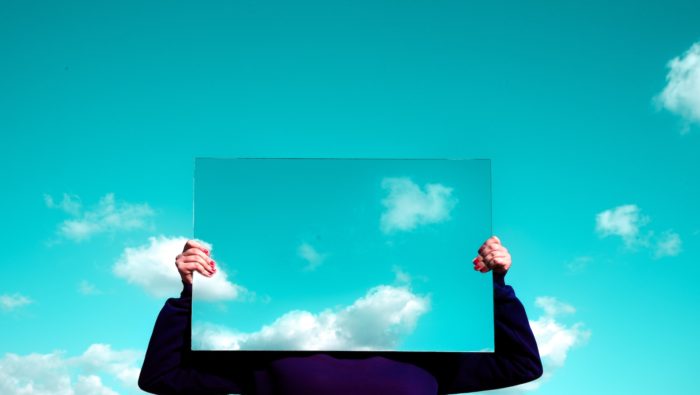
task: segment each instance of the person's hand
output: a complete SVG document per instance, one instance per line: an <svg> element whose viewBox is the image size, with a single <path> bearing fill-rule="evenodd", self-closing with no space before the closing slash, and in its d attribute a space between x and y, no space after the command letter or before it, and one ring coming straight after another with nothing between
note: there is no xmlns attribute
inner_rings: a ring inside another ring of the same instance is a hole
<svg viewBox="0 0 700 395"><path fill-rule="evenodd" d="M492 236L484 242L480 248L479 248L477 257L473 260L474 270L485 273L491 270L497 273L506 273L512 264L511 255L505 247L501 245L500 239L496 236Z"/></svg>
<svg viewBox="0 0 700 395"><path fill-rule="evenodd" d="M188 284L192 284L193 273L196 271L207 277L213 276L216 272L215 261L210 258L210 252L202 244L192 240L188 240L183 248L183 252L176 257L175 264L183 281Z"/></svg>

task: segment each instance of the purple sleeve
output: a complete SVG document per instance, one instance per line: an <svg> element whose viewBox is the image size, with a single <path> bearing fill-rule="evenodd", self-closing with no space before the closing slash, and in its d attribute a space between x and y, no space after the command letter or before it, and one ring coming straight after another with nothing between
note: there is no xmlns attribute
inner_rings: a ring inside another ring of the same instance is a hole
<svg viewBox="0 0 700 395"><path fill-rule="evenodd" d="M177 394L198 394L207 395L241 393L240 375L232 374L230 365L227 372L224 366L210 366L193 363L190 354L191 285L183 283L184 288L179 298L172 298L168 299L159 314L152 333L139 377L138 384L141 389L151 393L164 395Z"/></svg>
<svg viewBox="0 0 700 395"><path fill-rule="evenodd" d="M540 377L543 372L542 365L536 341L531 329L527 315L523 306L516 296L513 288L504 282L504 274L493 273L494 283L494 295L495 353L467 353L456 356L450 363L450 368L443 371L444 376L440 379L440 393L449 393L473 392L506 387L520 384L534 380Z"/></svg>

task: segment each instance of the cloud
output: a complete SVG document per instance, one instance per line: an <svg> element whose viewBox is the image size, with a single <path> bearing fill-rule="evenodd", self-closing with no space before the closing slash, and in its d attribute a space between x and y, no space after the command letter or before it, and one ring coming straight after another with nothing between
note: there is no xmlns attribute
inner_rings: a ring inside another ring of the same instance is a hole
<svg viewBox="0 0 700 395"><path fill-rule="evenodd" d="M588 256L578 256L573 259L566 264L567 269L571 273L575 273L583 271L592 261L592 257Z"/></svg>
<svg viewBox="0 0 700 395"><path fill-rule="evenodd" d="M45 194L44 196L44 200L47 207L59 209L71 215L78 216L80 212L82 205L79 197L75 195L70 195L64 192L61 203L56 204L53 199L51 195Z"/></svg>
<svg viewBox="0 0 700 395"><path fill-rule="evenodd" d="M674 256L678 255L681 251L681 247L682 243L680 236L676 233L671 231L665 231L655 245L655 257L657 258L669 256Z"/></svg>
<svg viewBox="0 0 700 395"><path fill-rule="evenodd" d="M7 395L112 395L120 393L144 393L138 389L137 382L140 369L142 352L131 350L114 351L108 344L93 344L81 355L74 357L64 357L62 350L46 354L33 353L23 356L7 352L0 360L0 393ZM104 378L119 384L122 391L118 392L104 384Z"/></svg>
<svg viewBox="0 0 700 395"><path fill-rule="evenodd" d="M182 281L178 271L174 264L176 256L182 252L183 247L188 239L183 237L166 237L161 235L157 237L150 237L148 244L125 249L113 267L113 271L115 275L143 288L146 292L157 298L177 296L182 289ZM237 299L247 292L246 289L229 281L228 276L222 265L217 263L217 273L211 278L204 277L196 273L194 281L198 283L196 289L196 296L199 300L216 301ZM211 252L211 246L205 243Z"/></svg>
<svg viewBox="0 0 700 395"><path fill-rule="evenodd" d="M18 293L11 295L5 294L0 296L0 308L5 311L10 311L32 303L32 300Z"/></svg>
<svg viewBox="0 0 700 395"><path fill-rule="evenodd" d="M640 210L635 204L627 204L611 209L606 210L596 215L596 230L600 236L605 237L613 235L622 237L627 247L631 247L644 242L638 236L640 227L645 225L649 222L649 218L640 214Z"/></svg>
<svg viewBox="0 0 700 395"><path fill-rule="evenodd" d="M298 249L298 255L307 262L307 264L304 269L305 270L312 271L322 264L326 257L326 254L320 254L314 247L307 243L302 243Z"/></svg>
<svg viewBox="0 0 700 395"><path fill-rule="evenodd" d="M78 290L81 294L86 295L96 295L101 294L101 290L97 289L95 285L91 283L86 280L82 280L79 284L78 286Z"/></svg>
<svg viewBox="0 0 700 395"><path fill-rule="evenodd" d="M667 230L657 237L652 229L643 236L640 235L640 229L650 222L650 217L640 214L641 210L635 204L627 204L611 209L606 210L596 215L596 231L601 237L614 236L618 236L622 238L626 247L630 249L636 249L637 247L654 248L654 257L658 258L678 255L681 251L681 247L682 241L679 235L671 230Z"/></svg>
<svg viewBox="0 0 700 395"><path fill-rule="evenodd" d="M135 350L113 350L109 344L92 344L82 355L71 360L71 363L76 364L85 372L93 375L103 373L115 378L125 387L141 392L138 388L137 383L140 371L142 352Z"/></svg>
<svg viewBox="0 0 700 395"><path fill-rule="evenodd" d="M453 189L440 184L425 184L425 192L407 177L400 178L384 178L381 183L381 187L388 191L388 196L381 201L386 210L381 214L380 227L385 234L395 231L410 231L419 225L423 225L441 222L450 219L450 212L457 203L457 199L452 196Z"/></svg>
<svg viewBox="0 0 700 395"><path fill-rule="evenodd" d="M693 44L683 55L672 59L666 64L669 69L666 77L667 83L664 89L656 98L657 103L668 110L681 116L687 123L681 133L688 133L690 123L700 123L700 42Z"/></svg>
<svg viewBox="0 0 700 395"><path fill-rule="evenodd" d="M114 194L110 193L102 197L94 208L90 210L82 210L82 204L77 196L64 194L61 203L57 204L50 195L45 195L44 199L48 208L59 209L72 216L73 218L65 220L58 226L58 234L68 239L78 242L86 240L99 233L108 233L145 228L149 225L147 219L155 214L148 204L134 204L115 201Z"/></svg>
<svg viewBox="0 0 700 395"><path fill-rule="evenodd" d="M339 309L327 309L317 314L302 310L293 310L283 315L270 324L253 333L241 333L222 326L210 324L194 324L192 337L195 348L215 350L260 349L333 350L394 350L403 338L413 332L419 318L430 309L430 296L420 296L413 293L408 286L397 286L381 285L371 289L363 296L350 305Z"/></svg>
<svg viewBox="0 0 700 395"><path fill-rule="evenodd" d="M558 320L559 316L572 314L576 311L574 307L560 301L554 297L542 296L536 298L535 304L545 312L535 321L530 320L531 328L536 339L543 364L543 375L537 380L516 386L503 389L485 392L491 394L520 394L535 390L552 377L556 371L564 366L569 353L572 348L586 343L591 335L590 330L584 329L584 324L580 322L572 325L566 325Z"/></svg>

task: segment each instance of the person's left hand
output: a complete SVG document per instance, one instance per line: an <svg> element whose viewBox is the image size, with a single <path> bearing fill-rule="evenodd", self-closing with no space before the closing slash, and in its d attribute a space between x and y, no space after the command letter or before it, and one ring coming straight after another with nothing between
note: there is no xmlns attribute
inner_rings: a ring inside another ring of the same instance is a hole
<svg viewBox="0 0 700 395"><path fill-rule="evenodd" d="M502 245L500 239L496 236L492 236L484 242L480 248L479 248L477 257L473 260L474 270L480 271L482 274L492 270L497 273L506 273L512 263L511 256L507 249Z"/></svg>

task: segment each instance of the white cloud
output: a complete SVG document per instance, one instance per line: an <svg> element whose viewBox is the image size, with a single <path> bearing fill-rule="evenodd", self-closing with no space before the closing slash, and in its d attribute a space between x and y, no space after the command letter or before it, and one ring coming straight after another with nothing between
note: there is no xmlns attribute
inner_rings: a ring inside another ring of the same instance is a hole
<svg viewBox="0 0 700 395"><path fill-rule="evenodd" d="M409 178L404 177L400 178L384 178L381 183L381 187L388 191L388 196L382 200L385 210L381 216L380 225L383 232L388 233L395 231L409 231L420 225L438 223L449 219L451 211L457 203L457 199L452 196L453 189L440 184L425 184L425 192Z"/></svg>
<svg viewBox="0 0 700 395"><path fill-rule="evenodd" d="M639 237L639 228L645 225L649 222L649 218L640 214L640 210L635 204L627 204L611 209L606 210L596 215L596 230L600 236L604 237L613 235L622 237L627 247L631 247L644 242Z"/></svg>
<svg viewBox="0 0 700 395"><path fill-rule="evenodd" d="M121 393L144 393L136 386L140 369L142 353L134 350L113 351L109 345L93 344L80 356L66 358L61 350L46 354L33 353L23 356L7 352L0 360L0 394L7 395L113 395L120 393L102 383L105 378L118 382L123 390Z"/></svg>
<svg viewBox="0 0 700 395"><path fill-rule="evenodd" d="M693 44L682 56L676 57L669 61L667 65L669 69L668 73L666 77L667 83L664 89L656 98L657 102L666 109L683 117L687 123L682 132L688 132L689 128L688 124L693 122L700 123L700 42Z"/></svg>
<svg viewBox="0 0 700 395"><path fill-rule="evenodd" d="M649 223L650 217L641 214L641 210L635 204L627 204L611 209L606 210L596 215L596 231L601 237L614 236L618 236L622 238L626 247L634 250L638 247L653 248L654 252L654 257L658 258L678 255L681 251L681 236L671 230L667 230L657 237L652 229L643 236L640 235L640 229Z"/></svg>
<svg viewBox="0 0 700 395"><path fill-rule="evenodd" d="M655 257L659 258L667 256L674 256L678 255L681 251L682 242L680 237L677 233L670 231L665 231L655 245Z"/></svg>
<svg viewBox="0 0 700 395"><path fill-rule="evenodd" d="M530 320L531 328L536 339L543 364L543 374L539 379L520 385L503 389L485 392L491 394L519 394L535 390L552 377L557 370L563 367L572 347L584 344L591 337L591 332L584 328L584 324L580 322L572 325L567 325L559 321L558 316L572 314L576 311L574 307L560 301L553 297L544 296L536 298L535 304L545 312L535 321Z"/></svg>
<svg viewBox="0 0 700 395"><path fill-rule="evenodd" d="M362 297L349 306L334 310L328 309L316 314L301 310L290 311L268 325L263 326L258 332L244 333L234 331L225 327L208 324L193 325L193 343L197 349L285 349L308 350L387 350L394 349L403 337L413 332L419 318L429 310L430 304L429 296L421 296L414 294L406 285L400 287L381 285L371 289Z"/></svg>
<svg viewBox="0 0 700 395"><path fill-rule="evenodd" d="M135 350L113 350L109 344L92 344L81 356L74 358L71 362L79 366L85 372L93 374L105 373L117 379L124 387L139 391L137 382L140 372L140 361L142 353Z"/></svg>
<svg viewBox="0 0 700 395"><path fill-rule="evenodd" d="M95 375L84 376L80 375L82 376L78 376L78 381L75 386L75 393L82 395L119 395L117 392L103 385L102 381L100 377Z"/></svg>
<svg viewBox="0 0 700 395"><path fill-rule="evenodd" d="M60 209L73 217L62 222L57 229L60 236L76 241L84 241L99 233L106 233L144 228L148 226L147 219L155 214L148 204L134 204L115 201L114 194L110 193L102 197L92 210L82 210L82 205L78 197L65 194L61 203L57 205L49 194L44 196L46 207Z"/></svg>
<svg viewBox="0 0 700 395"><path fill-rule="evenodd" d="M8 294L0 295L0 308L5 311L10 311L31 303L32 303L32 300L18 293L10 295Z"/></svg>
<svg viewBox="0 0 700 395"><path fill-rule="evenodd" d="M535 321L530 322L534 334L537 340L541 356L544 360L545 365L550 367L550 375L552 368L559 368L563 366L570 348L578 344L586 342L590 336L590 331L583 329L583 324L579 323L569 326L557 321L555 317L565 314L571 314L575 312L575 308L567 304L563 303L552 297L537 297L535 304L544 310L544 314Z"/></svg>
<svg viewBox="0 0 700 395"><path fill-rule="evenodd" d="M302 243L298 248L298 255L307 262L307 264L304 269L307 270L312 271L322 264L326 257L326 254L322 254L317 251L313 246L307 243Z"/></svg>
<svg viewBox="0 0 700 395"><path fill-rule="evenodd" d="M175 264L175 257L182 252L183 247L188 239L183 237L166 237L161 235L157 237L150 237L148 244L132 248L125 249L113 268L115 275L143 288L148 293L159 298L177 296L182 289L182 281ZM221 265L217 263L217 273L209 279L196 272L194 280L196 284L194 291L198 300L232 300L240 297L246 292L245 288L228 281L228 275ZM211 246L207 244L208 249L212 251Z"/></svg>

